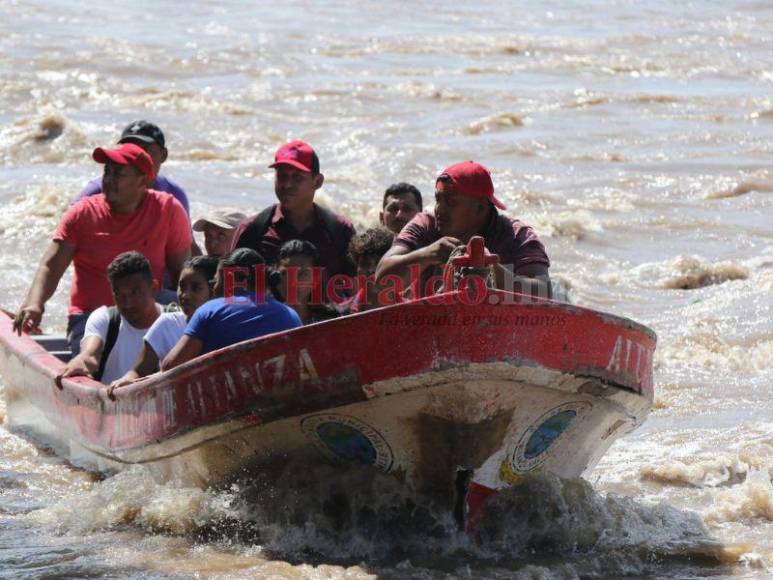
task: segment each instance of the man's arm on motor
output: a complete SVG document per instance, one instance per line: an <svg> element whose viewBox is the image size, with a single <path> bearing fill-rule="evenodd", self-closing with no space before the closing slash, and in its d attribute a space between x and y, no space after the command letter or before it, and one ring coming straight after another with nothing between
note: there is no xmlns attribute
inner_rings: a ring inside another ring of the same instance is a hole
<svg viewBox="0 0 773 580"><path fill-rule="evenodd" d="M23 330L28 330L39 325L44 311L45 304L54 293L62 276L71 262L75 253L75 245L55 239L48 247L42 257L31 286L23 303L15 317L12 328L20 335Z"/></svg>
<svg viewBox="0 0 773 580"><path fill-rule="evenodd" d="M397 275L406 286L410 281L410 266L417 263L422 271L428 266L444 264L455 249L462 244L458 239L446 235L429 245L412 251L401 244L394 245L382 258L378 265L376 272L376 283L391 275Z"/></svg>

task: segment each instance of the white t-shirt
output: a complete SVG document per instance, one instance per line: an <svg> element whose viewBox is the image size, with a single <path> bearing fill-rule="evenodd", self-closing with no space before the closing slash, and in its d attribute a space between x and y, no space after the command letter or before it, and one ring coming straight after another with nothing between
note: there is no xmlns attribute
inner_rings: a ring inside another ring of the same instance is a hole
<svg viewBox="0 0 773 580"><path fill-rule="evenodd" d="M134 327L121 317L118 335L114 346L107 359L101 382L107 384L121 377L133 367L140 352L143 338L148 328L138 329ZM90 314L87 320L83 340L91 336L99 336L104 344L106 340L109 326L109 311L107 306L102 306ZM162 307L156 303L157 312L162 312Z"/></svg>
<svg viewBox="0 0 773 580"><path fill-rule="evenodd" d="M163 313L153 324L144 336L144 339L156 354L160 363L182 337L187 324L187 320L184 312L177 312Z"/></svg>

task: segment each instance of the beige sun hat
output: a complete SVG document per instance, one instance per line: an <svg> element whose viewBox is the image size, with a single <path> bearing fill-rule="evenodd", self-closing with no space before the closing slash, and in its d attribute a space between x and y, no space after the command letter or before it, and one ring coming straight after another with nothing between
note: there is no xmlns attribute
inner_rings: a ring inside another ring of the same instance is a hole
<svg viewBox="0 0 773 580"><path fill-rule="evenodd" d="M192 229L199 232L204 231L207 224L215 225L225 229L235 229L247 216L242 212L234 208L217 208L212 210L207 214L194 222Z"/></svg>

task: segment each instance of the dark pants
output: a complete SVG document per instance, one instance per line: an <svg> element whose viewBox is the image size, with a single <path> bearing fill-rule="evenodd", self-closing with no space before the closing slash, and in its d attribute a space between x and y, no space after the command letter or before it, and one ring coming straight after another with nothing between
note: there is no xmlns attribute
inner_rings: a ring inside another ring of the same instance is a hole
<svg viewBox="0 0 773 580"><path fill-rule="evenodd" d="M86 322L91 312L85 312L87 313L74 314L68 315L67 336L67 341L73 356L77 356L80 351L80 344L85 331Z"/></svg>

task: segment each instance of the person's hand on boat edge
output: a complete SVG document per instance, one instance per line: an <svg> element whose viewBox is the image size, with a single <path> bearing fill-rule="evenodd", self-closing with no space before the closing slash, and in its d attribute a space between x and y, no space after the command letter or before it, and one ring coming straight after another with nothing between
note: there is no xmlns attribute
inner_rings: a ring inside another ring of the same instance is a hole
<svg viewBox="0 0 773 580"><path fill-rule="evenodd" d="M107 395L109 399L114 400L115 398L115 390L122 387L127 386L136 382L142 381L145 377L136 376L136 372L134 375L130 375L131 371L119 379L117 379L111 383L108 388Z"/></svg>
<svg viewBox="0 0 773 580"><path fill-rule="evenodd" d="M84 360L80 356L76 356L61 369L54 379L55 384L60 390L63 389L62 378L82 376L93 377L91 370Z"/></svg>
<svg viewBox="0 0 773 580"><path fill-rule="evenodd" d="M44 307L28 306L22 306L19 311L15 314L13 322L13 329L20 337L23 331L31 335L43 334L39 327L44 311Z"/></svg>

